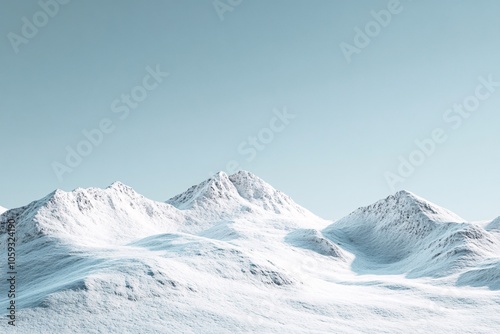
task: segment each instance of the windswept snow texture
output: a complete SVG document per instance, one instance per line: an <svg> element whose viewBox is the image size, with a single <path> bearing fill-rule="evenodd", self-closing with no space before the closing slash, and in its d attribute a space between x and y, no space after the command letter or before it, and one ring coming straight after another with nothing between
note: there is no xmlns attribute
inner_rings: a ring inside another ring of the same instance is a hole
<svg viewBox="0 0 500 334"><path fill-rule="evenodd" d="M485 228L466 222L456 215L411 193L401 192L355 212L333 224L316 216L253 174L243 171L229 176L222 172L164 203L149 200L118 181L106 189L90 188L66 192L58 190L24 207L8 210L0 218L3 223L12 218L16 223L16 333L382 333L494 333L500 331L500 237L494 220ZM13 332L7 321L7 280L0 280L0 332ZM3 227L0 246L5 255L7 236Z"/></svg>

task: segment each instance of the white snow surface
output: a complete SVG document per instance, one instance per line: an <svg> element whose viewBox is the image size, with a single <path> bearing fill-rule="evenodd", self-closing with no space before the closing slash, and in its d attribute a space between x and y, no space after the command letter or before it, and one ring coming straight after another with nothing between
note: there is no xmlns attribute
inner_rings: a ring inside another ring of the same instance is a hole
<svg viewBox="0 0 500 334"><path fill-rule="evenodd" d="M2 223L11 218L16 221L17 313L15 332L7 323L8 289L6 279L0 282L0 332L33 333L448 333L494 333L500 331L500 235L493 220L486 228L465 222L462 218L409 192L401 192L355 212L334 223L322 219L295 203L292 199L249 172L242 171L229 176L222 172L164 203L149 200L118 181L106 189L90 188L66 192L58 190L24 207L10 210L0 217ZM2 227L0 247L5 255L7 235Z"/></svg>
<svg viewBox="0 0 500 334"><path fill-rule="evenodd" d="M3 208L5 207L0 206L0 215L4 213L4 212L8 210L9 209Z"/></svg>

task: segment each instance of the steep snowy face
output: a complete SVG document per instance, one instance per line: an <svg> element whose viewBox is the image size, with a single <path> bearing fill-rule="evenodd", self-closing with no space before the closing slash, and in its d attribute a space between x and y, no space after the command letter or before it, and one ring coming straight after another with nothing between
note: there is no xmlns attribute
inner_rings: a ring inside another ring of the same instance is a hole
<svg viewBox="0 0 500 334"><path fill-rule="evenodd" d="M367 207L361 208L325 229L324 233L332 239L341 240L355 246L364 256L381 263L398 263L400 270L410 269L421 274L432 274L433 270L437 272L445 272L464 262L486 255L495 242L489 233L477 226L465 223L463 219L449 211L406 191L401 191L396 194Z"/></svg>
<svg viewBox="0 0 500 334"><path fill-rule="evenodd" d="M86 189L78 188L71 192L57 190L46 197L25 207L8 211L9 217L1 217L15 219L18 227L17 235L20 242L28 242L42 236L46 236L72 240L80 244L117 244L156 233L168 232L178 228L183 223L183 216L173 207L165 203L155 202L145 198L126 185L116 182L106 189L92 188Z"/></svg>
<svg viewBox="0 0 500 334"><path fill-rule="evenodd" d="M265 213L303 218L308 216L315 217L312 213L296 204L290 197L275 189L270 185L251 173L245 171L241 171L229 176L223 172L219 172L211 178L197 185L193 186L183 193L174 197L166 202L182 210L191 210L202 214L206 217L233 218L238 215L245 214Z"/></svg>
<svg viewBox="0 0 500 334"><path fill-rule="evenodd" d="M1 206L0 207L0 215L3 214L6 210L7 212L7 209Z"/></svg>

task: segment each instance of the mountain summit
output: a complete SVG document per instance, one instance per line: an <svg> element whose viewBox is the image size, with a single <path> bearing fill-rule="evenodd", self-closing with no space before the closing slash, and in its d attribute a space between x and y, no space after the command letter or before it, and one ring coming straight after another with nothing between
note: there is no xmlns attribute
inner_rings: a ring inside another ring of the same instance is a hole
<svg viewBox="0 0 500 334"><path fill-rule="evenodd" d="M40 237L46 237L77 241L83 244L114 244L165 231L172 230L182 224L184 220L175 208L167 204L150 200L139 194L129 187L119 182L115 182L106 189L94 188L78 188L70 192L66 192L58 189L45 197L20 208L10 210L3 215L17 220L17 237L19 242L29 242Z"/></svg>
<svg viewBox="0 0 500 334"><path fill-rule="evenodd" d="M460 217L454 213L407 191L401 191L395 194L366 207L360 208L344 218L334 223L324 230L325 235L339 242L344 242L353 246L358 255L358 260L364 259L371 262L376 262L395 273L410 273L410 276L426 276L445 275L486 258L490 255L496 241L487 231L475 225L467 223Z"/></svg>
<svg viewBox="0 0 500 334"><path fill-rule="evenodd" d="M403 252L412 245L407 243L408 239L412 239L419 240L427 236L441 224L450 223L462 223L466 221L452 212L426 200L408 191L400 191L395 194L366 207L359 208L351 214L332 225L329 229L338 231L348 235L356 236L356 241L366 246L370 245L377 249L381 247L374 245L381 239L391 240L391 254L397 254Z"/></svg>
<svg viewBox="0 0 500 334"><path fill-rule="evenodd" d="M309 216L314 216L312 213L295 203L290 197L278 190L277 190L257 176L247 171L241 171L228 176L225 172L219 172L209 179L191 187L185 192L178 195L168 200L167 203L172 205L181 210L189 210L203 212L204 215L210 214L214 216L226 216L233 215L239 212L248 212L252 213L263 212L279 215L296 215L300 217Z"/></svg>

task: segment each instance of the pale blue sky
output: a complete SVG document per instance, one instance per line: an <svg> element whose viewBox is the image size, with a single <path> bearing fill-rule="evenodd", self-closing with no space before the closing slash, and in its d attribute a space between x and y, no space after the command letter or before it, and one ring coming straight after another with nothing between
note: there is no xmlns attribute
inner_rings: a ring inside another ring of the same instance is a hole
<svg viewBox="0 0 500 334"><path fill-rule="evenodd" d="M414 140L428 138L434 128L443 128L449 138L397 189L405 188L452 210L469 220L499 217L499 158L500 89L494 93L456 130L442 120L447 109L475 93L480 76L500 79L500 44L498 40L500 4L497 0L473 1L401 0L400 11L348 64L339 46L343 42L353 44L356 25L362 29L373 19L370 12L386 9L390 1L274 0L244 0L220 19L211 0L143 1L74 1L60 6L59 12L14 52L8 33L22 36L23 16L32 21L41 8L37 1L1 1L0 24L1 43L0 62L0 205L11 208L39 199L57 187L68 191L77 187L106 186L119 179L151 199L164 200L207 178L209 173L224 169L231 159L289 195L300 204L328 219L338 218L363 205L369 204L392 193L383 176L386 171L396 172L400 155L408 157L415 148ZM103 142L60 182L52 168L53 161L64 163L67 145L75 148L84 138L82 130L96 128L105 117L113 121L114 131L104 136ZM125 120L112 111L111 103L141 84L149 68L157 66L169 74ZM250 162L237 148L270 124L274 109L284 109L297 116Z"/></svg>

